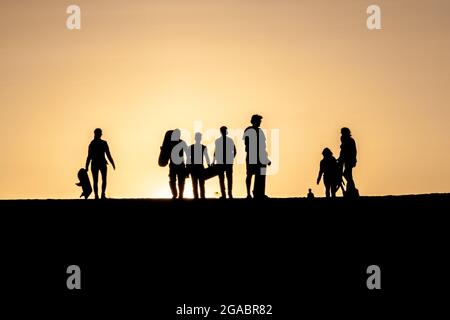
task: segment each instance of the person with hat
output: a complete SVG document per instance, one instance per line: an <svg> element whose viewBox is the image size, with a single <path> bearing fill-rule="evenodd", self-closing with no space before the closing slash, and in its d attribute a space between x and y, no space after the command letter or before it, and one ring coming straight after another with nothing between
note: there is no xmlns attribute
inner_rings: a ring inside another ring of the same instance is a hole
<svg viewBox="0 0 450 320"><path fill-rule="evenodd" d="M246 156L246 181L247 199L252 198L250 191L253 175L254 177L253 197L259 199L268 198L265 194L266 172L267 165L272 164L268 158L266 148L266 138L262 129L260 128L263 116L255 114L251 118L251 126L247 127L244 131L243 139L245 144Z"/></svg>

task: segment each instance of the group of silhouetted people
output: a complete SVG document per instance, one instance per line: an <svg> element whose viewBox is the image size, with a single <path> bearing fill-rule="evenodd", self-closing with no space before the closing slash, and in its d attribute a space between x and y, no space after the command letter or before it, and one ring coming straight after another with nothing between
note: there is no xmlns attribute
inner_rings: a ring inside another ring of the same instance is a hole
<svg viewBox="0 0 450 320"><path fill-rule="evenodd" d="M170 155L169 160L169 184L172 194L173 199L182 199L184 194L185 180L189 174L192 180L194 199L205 198L205 180L218 175L221 194L221 199L229 198L233 198L233 166L236 155L236 147L233 140L228 135L228 129L225 125L220 128L221 136L215 141L214 160L210 161L207 147L201 143L202 137L201 133L195 133L195 143L188 147L186 143L181 139L181 134L179 129L169 131L171 135L170 144L161 147L161 152L165 154ZM247 177L246 176L247 198L265 198L265 185L266 167L271 164L267 156L266 145L266 139L263 131L260 127L262 119L261 115L253 115L251 118L251 126L247 127L244 132L243 139L245 144ZM251 193L251 184L254 176L253 197ZM225 177L227 182L227 189L225 186ZM207 168L204 167L206 162Z"/></svg>
<svg viewBox="0 0 450 320"><path fill-rule="evenodd" d="M356 165L357 161L356 157L357 155L357 150L355 141L352 137L351 132L349 128L345 127L341 129L341 139L340 154L338 160L334 157L332 152L329 148L325 148L322 152L323 158L320 162L320 168L316 183L319 184L323 175L323 180L325 187L325 193L326 197L335 197L337 192L341 187L345 197L355 197L359 195L358 191L356 188L353 178L353 169ZM345 178L346 186L344 188L344 182L342 178Z"/></svg>
<svg viewBox="0 0 450 320"><path fill-rule="evenodd" d="M169 184L173 199L183 199L186 178L190 175L192 180L193 194L195 199L205 199L205 180L218 175L222 199L233 198L233 166L236 155L236 147L233 140L228 135L228 129L223 125L220 129L220 137L216 139L213 160L210 160L207 147L202 144L202 133L195 133L195 143L188 147L182 139L180 129L171 130L166 133L167 139L161 148L160 160L162 155L167 157L162 166L169 164ZM359 195L353 179L353 170L357 162L357 151L355 141L352 137L350 129L343 127L341 131L341 139L340 154L338 160L334 157L332 151L328 148L323 149L319 173L317 179L317 185L323 179L326 197L335 197L337 192L341 187L345 196L352 197ZM262 116L256 114L251 117L251 125L245 129L243 137L246 154L246 184L247 198L265 199L266 169L271 163L267 155L266 146L266 138L261 127ZM115 170L115 164L110 152L107 142L101 139L102 130L98 128L94 130L94 137L89 146L85 168L87 172L91 163L91 169L95 199L99 199L98 188L98 176L100 171L102 178L101 198L106 199L107 173L107 158ZM308 198L315 197L309 188ZM253 177L254 181L252 197L251 188ZM227 181L227 189L225 185L225 177Z"/></svg>

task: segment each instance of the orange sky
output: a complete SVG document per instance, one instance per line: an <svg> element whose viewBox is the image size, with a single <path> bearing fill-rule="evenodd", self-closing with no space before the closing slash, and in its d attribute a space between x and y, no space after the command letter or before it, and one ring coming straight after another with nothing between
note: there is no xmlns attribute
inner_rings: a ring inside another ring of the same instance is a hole
<svg viewBox="0 0 450 320"><path fill-rule="evenodd" d="M263 128L279 133L279 153L271 155L277 160L278 172L268 178L267 194L276 197L304 196L310 186L317 195L323 195L323 187L315 184L322 148L329 147L338 155L340 126L350 126L357 143L359 154L355 177L360 193L371 195L450 192L449 110L450 92L450 1L375 1L382 9L382 30L370 31L366 28L366 9L373 1L218 0L138 0L0 1L0 198L76 198L81 191L75 186L77 170L83 166L94 128L101 127L117 164L117 171L109 170L109 197L169 197L167 168L159 168L156 161L164 131L177 127L189 130L192 136L182 136L188 141L193 139L195 121L200 121L205 132L226 125L232 130L244 129L248 124L252 113L264 115ZM66 6L76 4L81 7L82 30L70 32L66 27ZM236 165L235 170L235 196L245 196L244 165ZM207 194L212 197L219 191L218 180L207 181ZM210 135L205 144L213 144L214 137Z"/></svg>

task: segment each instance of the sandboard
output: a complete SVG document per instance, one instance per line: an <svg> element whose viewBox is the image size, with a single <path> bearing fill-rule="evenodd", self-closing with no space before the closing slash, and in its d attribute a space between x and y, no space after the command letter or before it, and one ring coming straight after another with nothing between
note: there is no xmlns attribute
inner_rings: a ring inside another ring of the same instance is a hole
<svg viewBox="0 0 450 320"><path fill-rule="evenodd" d="M158 160L158 165L162 167L168 166L167 165L170 159L171 153L171 141L173 130L168 130L165 134L162 145L160 148L160 152Z"/></svg>

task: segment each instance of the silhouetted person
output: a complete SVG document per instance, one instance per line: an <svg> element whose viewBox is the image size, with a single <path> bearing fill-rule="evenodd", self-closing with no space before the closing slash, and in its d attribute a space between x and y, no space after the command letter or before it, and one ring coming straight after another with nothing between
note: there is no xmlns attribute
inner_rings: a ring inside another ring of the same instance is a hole
<svg viewBox="0 0 450 320"><path fill-rule="evenodd" d="M184 159L188 152L187 144L181 139L181 134L179 129L175 129L172 133L170 149L169 177L169 183L172 194L172 199L177 199L175 198L183 199L184 187L185 186L186 170ZM178 191L177 188L177 181L178 183Z"/></svg>
<svg viewBox="0 0 450 320"><path fill-rule="evenodd" d="M204 167L204 159L209 167L211 165L210 160L208 153L207 147L205 145L201 144L202 134L197 132L195 135L195 144L191 145L189 149L188 162L189 167L192 180L194 198L199 199L198 186L200 187L200 196L203 200L205 197L205 190Z"/></svg>
<svg viewBox="0 0 450 320"><path fill-rule="evenodd" d="M108 163L105 157L105 154L115 171L115 164L111 155L107 142L101 139L102 134L102 130L98 128L94 130L94 138L91 142L88 149L88 156L86 162L86 169L88 172L90 161L91 163L91 170L93 178L93 184L95 199L99 199L98 192L98 174L100 170L102 178L102 193L101 195L102 199L107 199L105 194L107 183L107 165Z"/></svg>
<svg viewBox="0 0 450 320"><path fill-rule="evenodd" d="M232 193L233 177L233 167L234 159L236 155L236 148L234 143L231 138L227 137L228 131L226 126L222 126L220 129L221 135L222 136L215 141L215 147L214 158L213 163L218 167L220 188L221 190L221 198L224 199L226 198L225 187L225 175L226 175L228 190L228 196L231 200L233 197Z"/></svg>
<svg viewBox="0 0 450 320"><path fill-rule="evenodd" d="M308 190L307 199L314 199L315 197L313 193L312 194L312 190L310 187Z"/></svg>
<svg viewBox="0 0 450 320"><path fill-rule="evenodd" d="M255 176L253 195L254 197L259 199L266 198L265 192L266 172L266 167L271 164L271 163L267 156L266 145L266 138L264 132L260 127L262 119L262 116L258 115L253 115L251 118L251 126L245 129L243 139L245 143L246 157L246 180L247 198L252 198L250 193L252 176Z"/></svg>
<svg viewBox="0 0 450 320"><path fill-rule="evenodd" d="M320 168L319 173L317 179L317 184L319 184L323 174L323 179L325 187L325 193L327 198L331 197L335 197L339 182L338 179L338 174L339 167L336 159L333 154L329 148L325 148L322 153L323 158L320 162Z"/></svg>
<svg viewBox="0 0 450 320"><path fill-rule="evenodd" d="M357 160L357 150L355 140L352 138L350 129L345 127L341 129L341 146L340 155L338 161L342 168L343 166L343 175L347 183L346 195L353 195L356 193L356 189L355 184L353 178L352 169L356 166Z"/></svg>

